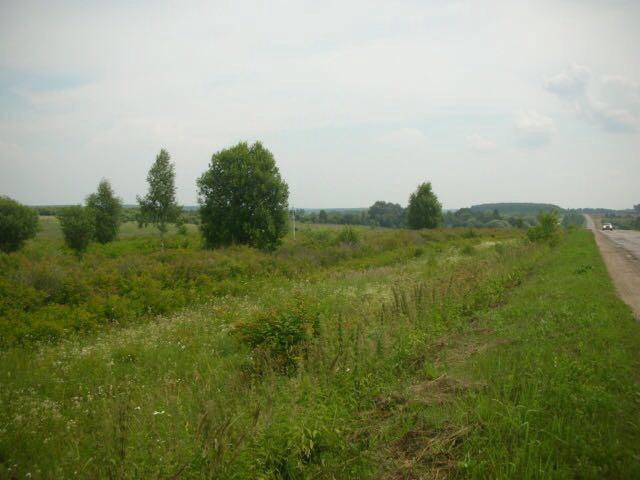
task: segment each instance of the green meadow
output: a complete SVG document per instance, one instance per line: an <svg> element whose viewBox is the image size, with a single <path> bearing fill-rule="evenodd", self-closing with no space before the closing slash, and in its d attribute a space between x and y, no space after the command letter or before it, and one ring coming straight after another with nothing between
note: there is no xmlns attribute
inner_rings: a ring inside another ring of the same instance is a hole
<svg viewBox="0 0 640 480"><path fill-rule="evenodd" d="M305 225L272 253L239 246L204 251L194 225L184 234L169 232L163 249L153 231L125 223L118 240L107 245L94 244L80 257L65 249L55 220L46 219L40 234L19 252L0 255L0 405L0 478L160 478L287 479L320 478L640 478L640 329L626 306L617 298L590 232L570 228L554 247L527 242L519 229L441 229L417 231Z"/></svg>

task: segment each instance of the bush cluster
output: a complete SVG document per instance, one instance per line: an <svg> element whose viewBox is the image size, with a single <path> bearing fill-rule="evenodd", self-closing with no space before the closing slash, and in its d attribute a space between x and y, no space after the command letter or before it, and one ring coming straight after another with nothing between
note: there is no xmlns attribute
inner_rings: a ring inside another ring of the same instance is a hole
<svg viewBox="0 0 640 480"><path fill-rule="evenodd" d="M259 313L252 319L235 325L235 334L252 349L252 369L257 373L269 368L275 371L288 374L293 373L305 355L310 342L319 332L319 311L299 300L281 306L273 307Z"/></svg>
<svg viewBox="0 0 640 480"><path fill-rule="evenodd" d="M537 216L538 225L529 228L527 232L527 238L533 242L542 242L547 243L552 246L555 246L558 242L560 238L560 231L557 213L554 211L546 212L542 212Z"/></svg>

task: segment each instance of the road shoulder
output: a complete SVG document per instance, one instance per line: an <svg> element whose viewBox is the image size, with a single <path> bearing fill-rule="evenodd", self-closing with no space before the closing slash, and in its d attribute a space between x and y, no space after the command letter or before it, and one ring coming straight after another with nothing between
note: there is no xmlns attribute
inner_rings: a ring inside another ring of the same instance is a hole
<svg viewBox="0 0 640 480"><path fill-rule="evenodd" d="M596 243L597 244L611 278L621 299L633 310L636 320L640 321L640 261L623 248L617 245L595 227L593 221L589 221L589 225L594 234Z"/></svg>

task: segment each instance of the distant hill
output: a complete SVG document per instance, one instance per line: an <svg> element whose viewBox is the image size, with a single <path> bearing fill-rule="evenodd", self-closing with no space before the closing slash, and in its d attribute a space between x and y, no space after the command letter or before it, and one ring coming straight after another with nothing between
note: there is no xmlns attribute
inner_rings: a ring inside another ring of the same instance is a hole
<svg viewBox="0 0 640 480"><path fill-rule="evenodd" d="M562 211L562 208L554 204L534 203L487 203L485 204L474 205L469 208L475 212L499 210L497 211L502 215L534 215L541 211L557 210Z"/></svg>

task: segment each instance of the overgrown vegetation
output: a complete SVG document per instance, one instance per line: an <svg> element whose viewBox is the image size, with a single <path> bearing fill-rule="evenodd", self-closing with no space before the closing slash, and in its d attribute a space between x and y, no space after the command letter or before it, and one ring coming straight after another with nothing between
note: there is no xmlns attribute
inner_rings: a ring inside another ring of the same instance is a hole
<svg viewBox="0 0 640 480"><path fill-rule="evenodd" d="M560 240L560 227L557 214L554 210L547 213L543 212L539 213L537 218L538 222L536 226L528 228L527 237L531 242L545 242L554 247Z"/></svg>
<svg viewBox="0 0 640 480"><path fill-rule="evenodd" d="M481 238L463 239L464 231L436 231L428 239L414 232L400 231L381 232L348 227L344 230L305 228L273 253L261 252L247 247L239 246L211 251L203 250L200 237L194 229L189 233L165 235L165 250L158 249L158 241L149 236L131 237L137 231L130 224L126 231L127 237L108 244L90 244L93 223L89 210L76 206L64 217L65 237L81 243L73 244L76 251L85 253L79 258L61 249L59 243L48 238L37 240L21 252L0 257L0 336L2 345L20 344L54 340L72 335L137 323L224 295L243 295L255 288L289 278L312 276L320 270L341 265L364 268L406 259L429 250L435 250L454 239L453 243L480 242ZM487 231L484 238L510 238L512 233ZM47 230L42 236L50 237L58 226L47 223Z"/></svg>
<svg viewBox="0 0 640 480"><path fill-rule="evenodd" d="M589 232L569 231L553 249L495 231L493 239L479 232L439 230L424 232L362 230L359 249L336 242L337 230L313 229L285 242L274 254L255 253L274 262L311 257L312 274L277 276L236 296L213 297L199 307L149 323L109 329L97 337L78 337L32 352L23 348L7 348L0 356L4 380L0 394L3 434L0 438L0 477L60 477L351 478L552 478L635 478L639 472L640 428L635 421L640 333L627 307L617 299ZM107 248L140 248L133 240L92 246L104 255ZM330 249L325 268L318 270L315 256ZM172 256L169 244L163 255Z"/></svg>

